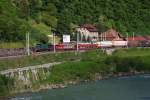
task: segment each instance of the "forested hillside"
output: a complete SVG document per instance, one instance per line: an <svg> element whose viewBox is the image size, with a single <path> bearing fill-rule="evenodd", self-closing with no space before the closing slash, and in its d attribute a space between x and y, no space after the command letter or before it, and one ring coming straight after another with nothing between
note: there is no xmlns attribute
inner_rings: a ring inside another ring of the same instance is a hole
<svg viewBox="0 0 150 100"><path fill-rule="evenodd" d="M46 39L46 35L51 33L52 29L57 31L58 34L70 34L73 30L73 28L81 24L88 23L95 24L99 30L100 32L105 30L109 28L114 28L116 29L123 34L125 35L127 31L131 35L134 31L136 35L141 35L150 34L150 1L148 0L0 0L0 40L3 41L13 41L24 40L25 38L25 33L30 32L33 38L33 41L45 41Z"/></svg>

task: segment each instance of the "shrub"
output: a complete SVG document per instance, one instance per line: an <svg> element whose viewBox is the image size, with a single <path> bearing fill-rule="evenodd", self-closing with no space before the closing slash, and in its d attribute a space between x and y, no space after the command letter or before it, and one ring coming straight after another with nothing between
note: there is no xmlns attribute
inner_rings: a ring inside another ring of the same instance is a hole
<svg viewBox="0 0 150 100"><path fill-rule="evenodd" d="M10 78L0 75L0 96L7 95L8 95L10 88L12 88L14 85L14 80Z"/></svg>
<svg viewBox="0 0 150 100"><path fill-rule="evenodd" d="M52 83L61 83L63 82L73 80L71 81L78 80L92 80L95 74L97 73L101 73L103 74L109 72L110 68L106 65L102 63L99 63L91 61L81 61L77 62L70 62L59 65L54 66L51 71L51 73L48 77L48 81L50 81Z"/></svg>

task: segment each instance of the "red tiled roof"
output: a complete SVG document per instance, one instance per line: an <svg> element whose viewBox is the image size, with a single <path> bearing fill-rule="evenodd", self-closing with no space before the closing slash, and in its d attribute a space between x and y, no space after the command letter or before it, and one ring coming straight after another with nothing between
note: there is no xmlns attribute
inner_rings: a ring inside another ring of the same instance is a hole
<svg viewBox="0 0 150 100"><path fill-rule="evenodd" d="M101 38L102 37L106 37L106 40L112 41L113 40L122 40L124 39L120 37L123 37L119 34L121 33L119 33L115 30L113 29L111 29L105 32L101 33L99 37Z"/></svg>
<svg viewBox="0 0 150 100"><path fill-rule="evenodd" d="M108 31L101 33L100 37L101 36L104 37L102 36L111 37L120 37L120 35L116 30L112 29L108 30Z"/></svg>
<svg viewBox="0 0 150 100"><path fill-rule="evenodd" d="M146 41L147 39L142 36L137 36L133 37L128 37L128 41Z"/></svg>
<svg viewBox="0 0 150 100"><path fill-rule="evenodd" d="M86 28L88 31L93 32L97 32L97 30L95 26L91 24L84 24L79 27L81 28Z"/></svg>

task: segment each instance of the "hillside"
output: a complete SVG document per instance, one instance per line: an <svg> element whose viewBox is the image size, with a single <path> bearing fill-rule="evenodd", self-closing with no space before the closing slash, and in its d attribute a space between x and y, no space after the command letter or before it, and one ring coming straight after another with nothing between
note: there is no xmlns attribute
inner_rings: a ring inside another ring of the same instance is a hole
<svg viewBox="0 0 150 100"><path fill-rule="evenodd" d="M136 35L146 35L150 34L150 24L149 26L150 20L150 4L149 0L0 0L0 41L15 41L24 40L25 38L25 34L28 30L31 33L33 41L34 42L38 41L39 42L46 42L47 40L45 36L51 33L51 29L56 30L57 30L58 34L70 34L73 30L74 27L81 24L88 23L95 24L99 30L101 32L109 28L114 28L116 29L123 34L125 35L127 31L131 35L134 31Z"/></svg>

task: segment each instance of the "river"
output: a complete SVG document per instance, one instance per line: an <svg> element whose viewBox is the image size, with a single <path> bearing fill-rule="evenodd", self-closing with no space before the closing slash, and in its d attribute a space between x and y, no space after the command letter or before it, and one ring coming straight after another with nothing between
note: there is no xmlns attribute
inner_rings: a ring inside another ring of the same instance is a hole
<svg viewBox="0 0 150 100"><path fill-rule="evenodd" d="M100 81L83 84L82 84L75 86L69 86L68 88L60 89L47 90L36 93L34 93L20 94L9 100L150 100L150 75L137 75L139 76L122 77L118 78L114 78L107 80L102 80Z"/></svg>

